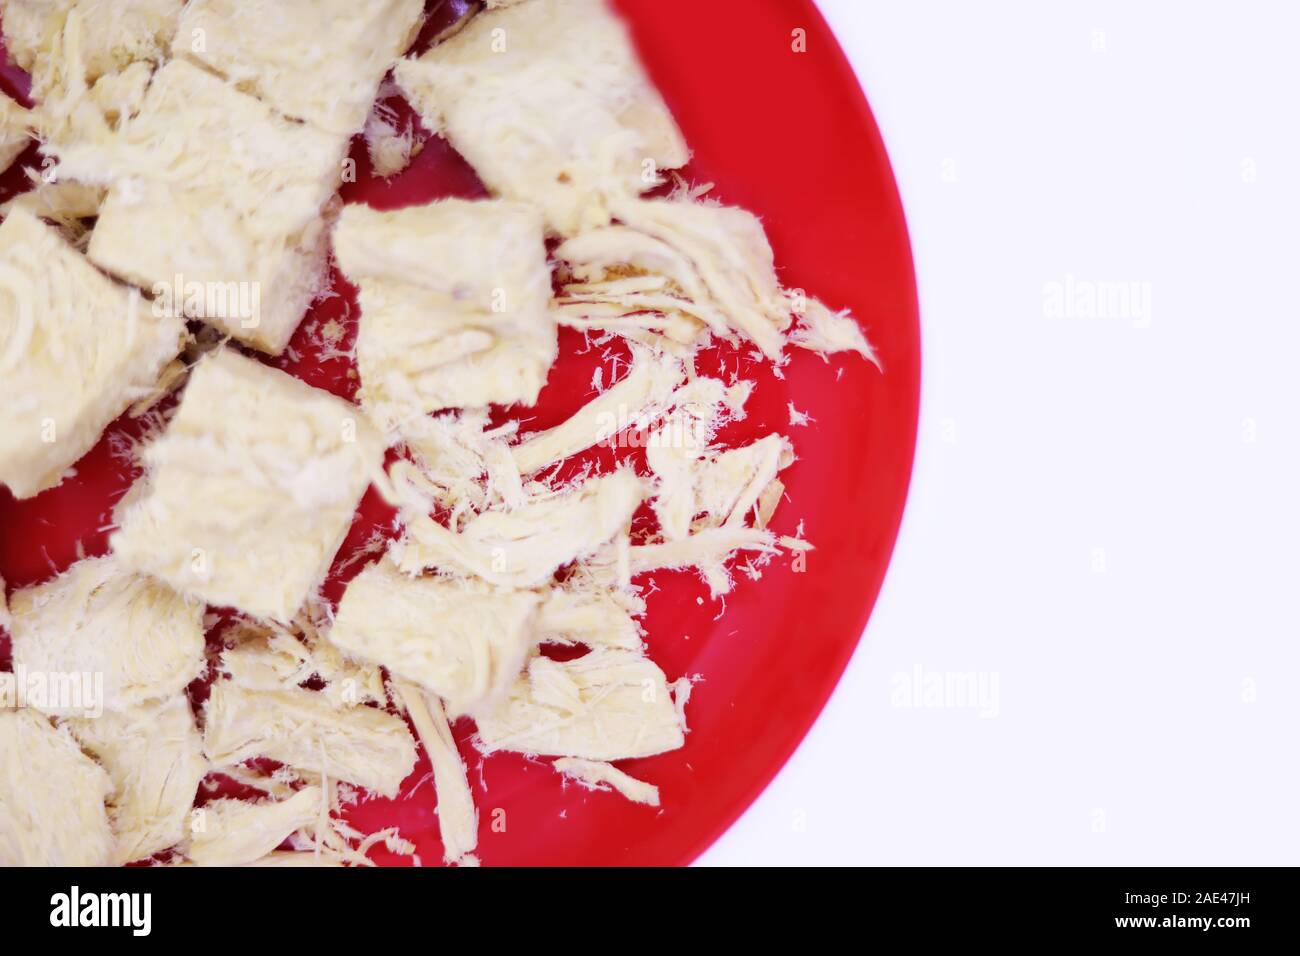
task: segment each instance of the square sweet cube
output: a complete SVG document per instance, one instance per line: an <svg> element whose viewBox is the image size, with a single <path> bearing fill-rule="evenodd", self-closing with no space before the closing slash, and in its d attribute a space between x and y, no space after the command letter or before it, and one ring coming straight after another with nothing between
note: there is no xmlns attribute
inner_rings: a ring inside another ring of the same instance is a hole
<svg viewBox="0 0 1300 956"><path fill-rule="evenodd" d="M232 607L256 617L288 623L323 580L351 522L357 505L373 477L381 472L385 444L357 408L341 399L228 349L209 355L193 371L179 407L165 433L142 452L146 473L119 506L111 545L122 564L170 584L176 590L215 605Z"/></svg>
<svg viewBox="0 0 1300 956"><path fill-rule="evenodd" d="M174 59L155 74L138 112L98 138L78 138L58 146L59 176L108 188L87 253L102 268L143 289L179 313L204 320L255 348L274 354L282 352L310 302L324 288L327 266L327 208L340 180L349 138L281 117L268 106L192 63Z"/></svg>
<svg viewBox="0 0 1300 956"><path fill-rule="evenodd" d="M286 116L350 136L360 131L370 111L380 83L392 64L412 43L422 21L424 0L191 0L181 18L175 51L222 75Z"/></svg>
<svg viewBox="0 0 1300 956"><path fill-rule="evenodd" d="M154 387L163 368L177 356L187 335L183 320L156 313L137 291L124 288L102 274L55 230L24 209L14 208L0 225L0 403L6 420L0 430L0 481L19 498L28 498L59 483L66 471L95 445L105 427Z"/></svg>
<svg viewBox="0 0 1300 956"><path fill-rule="evenodd" d="M81 750L70 733L33 709L0 707L0 867L103 866L110 862L114 841L106 804L114 789L108 774Z"/></svg>
<svg viewBox="0 0 1300 956"><path fill-rule="evenodd" d="M549 310L551 287L541 213L531 206L505 201L447 200L383 213L358 204L344 207L334 234L334 252L345 277L358 286L361 311L356 348L361 381L360 402L383 428L401 430L402 423L443 408L534 403L557 353L557 325Z"/></svg>
<svg viewBox="0 0 1300 956"><path fill-rule="evenodd" d="M409 578L387 559L366 568L349 585L340 603L330 638L333 643L354 658L383 665L393 674L439 696L452 715L471 713L483 706L496 703L516 677L536 643L537 611L543 597L536 591L488 587L468 580L434 576Z"/></svg>
<svg viewBox="0 0 1300 956"><path fill-rule="evenodd" d="M6 49L13 61L32 75L33 96L40 101L59 95L82 79L89 84L101 77L122 70L134 62L159 62L166 57L185 0L7 0L2 11ZM75 59L83 74L75 79L68 74L73 57L68 45L75 45Z"/></svg>
<svg viewBox="0 0 1300 956"><path fill-rule="evenodd" d="M201 781L209 769L188 697L182 693L120 712L104 714L97 718L75 718L62 722L80 745L108 774L115 790L108 803L114 838L113 862L120 865L143 859L179 843L189 834L190 813Z"/></svg>
<svg viewBox="0 0 1300 956"><path fill-rule="evenodd" d="M102 711L119 712L180 693L205 670L203 604L187 599L147 576L130 573L112 555L84 559L45 583L15 591L10 600L13 663L28 673L90 675L94 683L87 695L98 699L29 701L29 705L51 715L87 715L96 719Z"/></svg>
<svg viewBox="0 0 1300 956"><path fill-rule="evenodd" d="M478 14L460 32L418 56L399 61L395 79L431 130L441 131L474 168L486 186L502 198L536 203L545 211L548 227L564 236L609 223L611 199L636 196L658 184L662 171L684 166L690 155L677 124L643 69L623 23L602 0L533 0Z"/></svg>

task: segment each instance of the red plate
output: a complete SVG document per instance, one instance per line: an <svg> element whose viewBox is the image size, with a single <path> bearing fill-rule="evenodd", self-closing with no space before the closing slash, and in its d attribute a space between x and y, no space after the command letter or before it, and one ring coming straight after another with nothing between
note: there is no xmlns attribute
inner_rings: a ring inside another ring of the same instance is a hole
<svg viewBox="0 0 1300 956"><path fill-rule="evenodd" d="M854 356L823 359L796 349L781 381L736 349L713 350L702 357L701 370L738 368L760 380L747 419L728 427L723 440L743 442L778 429L792 437L800 459L783 475L788 493L773 524L779 534L802 532L816 546L802 571L783 555L754 582L741 573L723 608L693 574L657 574L647 622L651 655L671 678L699 675L688 709L691 731L681 751L621 765L662 789L662 809L633 805L616 795L567 786L545 763L503 753L485 761L471 746L472 722L456 726L481 813L479 857L490 864L685 864L697 857L746 809L792 753L822 708L859 640L884 575L902 515L914 450L920 376L917 304L906 226L884 147L851 69L813 4L804 0L618 0L650 70L696 154L685 176L694 183L716 182L713 195L763 217L787 286L802 288L834 308L852 308L880 353L884 374ZM114 439L137 426L121 421L60 487L21 504L0 489L0 572L12 588L41 581L75 561L79 543L89 555L105 551L109 512L135 475L113 452ZM390 208L448 195L483 195L474 173L441 140L432 140L410 169L389 183L371 180L363 146L355 145L361 180L345 189L345 199ZM442 859L427 765L422 759L397 801L371 800L352 810L351 820L365 831L396 823L428 864ZM520 414L534 427L552 425L587 400L600 349L586 350L578 335L563 336L562 355L537 408ZM320 361L310 333L326 318L342 317L350 333L356 320L351 291L340 281L341 296L313 308L292 344L299 356L276 363L316 385L351 396L346 360ZM340 561L390 515L371 494L363 503ZM816 421L809 427L790 427L789 402ZM24 78L9 68L3 86L20 93ZM20 180L15 169L3 179L7 196ZM326 590L335 599L344 581L335 575ZM8 667L7 641L0 635L0 667ZM796 30L802 30L806 52L796 52ZM377 863L401 862L380 849Z"/></svg>

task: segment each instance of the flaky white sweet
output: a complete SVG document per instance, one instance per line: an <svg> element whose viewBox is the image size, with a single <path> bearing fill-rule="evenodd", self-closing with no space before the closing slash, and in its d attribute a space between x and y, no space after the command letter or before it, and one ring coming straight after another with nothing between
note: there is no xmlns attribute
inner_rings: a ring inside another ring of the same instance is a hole
<svg viewBox="0 0 1300 956"><path fill-rule="evenodd" d="M112 862L122 864L145 859L180 843L187 835L190 810L208 766L187 696L178 695L96 718L73 718L63 723L86 753L95 759L107 772L114 788L108 802L114 841Z"/></svg>
<svg viewBox="0 0 1300 956"><path fill-rule="evenodd" d="M438 506L447 508L454 514L484 510L492 501L501 501L513 507L523 502L523 483L507 442L516 430L515 422L489 430L487 409L467 409L458 413L423 417L408 422L403 426L404 440L416 470L395 466L394 480L413 481Z"/></svg>
<svg viewBox="0 0 1300 956"><path fill-rule="evenodd" d="M35 102L30 118L48 153L69 142L107 135L141 107L152 73L170 54L171 43L184 0L119 0L110 4L101 0L15 0L4 7L6 41L13 57L32 75L31 94Z"/></svg>
<svg viewBox="0 0 1300 956"><path fill-rule="evenodd" d="M795 294L792 296L792 307L798 323L789 336L790 344L821 354L824 358L831 353L849 351L856 353L879 368L880 362L875 350L868 341L859 324L852 319L847 311L834 312L817 299Z"/></svg>
<svg viewBox="0 0 1300 956"><path fill-rule="evenodd" d="M746 446L709 453L662 441L647 447L647 462L659 481L653 505L664 537L669 540L683 540L696 527L739 526L753 513L756 527L766 527L782 490L776 475L794 460L791 445L783 436L772 434Z"/></svg>
<svg viewBox="0 0 1300 956"><path fill-rule="evenodd" d="M784 333L791 323L791 307L776 276L773 254L759 219L743 209L681 199L622 199L612 206L618 223L586 231L566 241L556 251L557 258L566 265L574 280L561 304L573 315L611 320L647 312L690 318L689 324L668 327L680 340L693 341L689 333L692 323L697 333L707 329L721 338L744 337L754 342L768 360L779 361L785 342Z"/></svg>
<svg viewBox="0 0 1300 956"><path fill-rule="evenodd" d="M531 591L501 589L468 582L435 577L411 578L385 559L366 568L350 582L340 604L330 636L331 642L352 656L386 666L391 673L441 697L452 716L471 713L500 699L523 665L535 642L536 612L543 596Z"/></svg>
<svg viewBox="0 0 1300 956"><path fill-rule="evenodd" d="M61 700L57 694L46 701L33 701L31 705L51 714L99 716L102 711L124 710L180 693L205 670L202 603L188 600L154 579L127 570L114 556L84 559L45 584L15 591L10 598L14 664L30 673L68 675L69 681L86 675L103 684L88 691L94 700Z"/></svg>
<svg viewBox="0 0 1300 956"><path fill-rule="evenodd" d="M538 613L537 626L539 642L567 645L581 644L590 647L606 646L628 650L639 650L643 645L641 629L634 616L645 612L644 601L631 593L599 587L584 587L582 581L570 581L549 589Z"/></svg>
<svg viewBox="0 0 1300 956"><path fill-rule="evenodd" d="M94 760L84 754L68 731L54 727L46 717L32 710L0 708L0 867L25 866L105 866L112 860L113 840L106 804L113 788L109 776Z"/></svg>
<svg viewBox="0 0 1300 956"><path fill-rule="evenodd" d="M225 647L218 660L218 672L229 677L246 689L271 691L292 689L309 682L320 689L316 691L337 707L364 704L384 704L388 699L380 666L350 658L331 641L327 627L319 626L305 610L289 627L269 622L244 619L223 632Z"/></svg>
<svg viewBox="0 0 1300 956"><path fill-rule="evenodd" d="M546 657L535 657L501 705L476 717L480 747L486 752L509 750L533 754L575 757L599 762L649 756L681 747L685 737L664 672L640 653L599 647L584 656L568 662L558 662Z"/></svg>
<svg viewBox="0 0 1300 956"><path fill-rule="evenodd" d="M255 863L268 855L296 831L315 822L321 813L322 792L319 787L307 786L285 799L253 802L222 798L212 801L195 811L184 853L192 863L202 866L236 866Z"/></svg>
<svg viewBox="0 0 1300 956"><path fill-rule="evenodd" d="M30 134L31 120L27 110L4 94L0 92L0 172L6 171L31 140Z"/></svg>
<svg viewBox="0 0 1300 956"><path fill-rule="evenodd" d="M263 100L282 114L349 137L361 130L384 74L413 41L423 15L423 0L190 0L179 21L177 53L193 59Z"/></svg>
<svg viewBox="0 0 1300 956"><path fill-rule="evenodd" d="M400 61L394 75L429 129L445 134L495 195L535 204L544 211L549 228L567 236L609 222L611 200L637 195L659 183L661 171L683 166L690 156L673 117L644 72L622 22L599 0L533 0L479 14L455 35L420 56Z"/></svg>
<svg viewBox="0 0 1300 956"><path fill-rule="evenodd" d="M89 229L84 221L96 217L105 193L103 189L76 182L55 180L49 183L40 181L31 189L15 196L0 206L0 215L7 217L12 210L19 209L57 226L65 238L78 247Z"/></svg>
<svg viewBox="0 0 1300 956"><path fill-rule="evenodd" d="M110 544L123 565L158 578L181 592L218 606L234 607L255 616L288 623L322 581L348 529L359 500L382 464L383 442L354 405L230 350L221 350L203 359L192 372L179 408L164 433L141 452L146 473L117 508L118 527Z"/></svg>
<svg viewBox="0 0 1300 956"><path fill-rule="evenodd" d="M159 63L168 56L183 0L11 0L7 0L2 14L6 48L11 58L32 76L32 96L44 102L77 95L103 77L123 71L135 63Z"/></svg>
<svg viewBox="0 0 1300 956"><path fill-rule="evenodd" d="M334 234L334 253L345 276L358 287L361 310L356 347L361 384L359 400L380 426L397 437L418 429L424 414L446 408L534 403L557 353L557 327L548 309L551 287L541 217L536 209L517 202L448 200L383 213L358 204L344 207Z"/></svg>
<svg viewBox="0 0 1300 956"><path fill-rule="evenodd" d="M579 586L594 592L607 587L624 594L638 577L657 570L697 569L715 598L729 592L734 582L726 563L736 555L747 554L745 568L751 576L782 547L811 549L807 542L774 534L766 528L785 493L778 473L793 462L792 447L786 438L775 433L743 447L724 449L714 446L716 431L728 421L742 416L752 383L742 382L729 386L717 379L699 376L677 390L666 404L669 410L645 441L646 460L655 479L651 489L651 505L658 522L658 534L635 542L618 537L578 564L566 587Z"/></svg>
<svg viewBox="0 0 1300 956"><path fill-rule="evenodd" d="M283 763L317 779L343 780L385 796L395 796L401 783L415 765L416 747L404 721L389 713L369 706L337 707L320 694L304 689L261 691L244 688L235 680L215 682L205 707L204 752L215 767L234 766L258 757Z"/></svg>
<svg viewBox="0 0 1300 956"><path fill-rule="evenodd" d="M156 315L139 295L114 284L52 228L24 209L13 209L0 225L0 399L7 420L0 432L0 479L18 498L27 498L59 483L67 470L95 445L105 427L153 387L161 371L180 351L187 330L178 318Z"/></svg>
<svg viewBox="0 0 1300 956"><path fill-rule="evenodd" d="M328 227L325 209L340 181L349 138L285 119L265 104L186 60L171 60L154 74L138 113L97 137L80 136L56 146L58 176L108 188L87 251L99 267L149 292L175 313L203 319L258 349L276 354L284 349L307 307L325 286Z"/></svg>

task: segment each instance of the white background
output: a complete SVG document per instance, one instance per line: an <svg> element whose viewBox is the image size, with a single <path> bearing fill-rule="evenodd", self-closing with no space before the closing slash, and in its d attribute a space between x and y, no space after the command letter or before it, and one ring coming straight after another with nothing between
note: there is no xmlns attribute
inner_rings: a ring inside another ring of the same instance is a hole
<svg viewBox="0 0 1300 956"><path fill-rule="evenodd" d="M829 706L789 765L743 819L701 860L713 864L1300 864L1300 796L1297 792L1300 605L1300 175L1300 3L822 0L820 5L855 66L883 131L908 216L921 296L924 386L916 473L898 547L865 639ZM1090 312L1084 299L1060 314L1050 297L1073 276L1075 292L1131 282L1150 293L1149 307ZM964 706L955 693L904 706L917 670L923 683L972 673L985 679L986 706Z"/></svg>

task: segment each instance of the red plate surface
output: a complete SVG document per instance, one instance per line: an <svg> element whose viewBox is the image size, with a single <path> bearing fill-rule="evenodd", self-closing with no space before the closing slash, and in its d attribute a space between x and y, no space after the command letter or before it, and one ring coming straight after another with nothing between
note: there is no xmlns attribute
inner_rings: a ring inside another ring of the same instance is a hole
<svg viewBox="0 0 1300 956"><path fill-rule="evenodd" d="M484 760L472 746L473 723L464 719L455 727L481 813L479 857L484 864L687 864L743 813L791 754L822 708L858 642L881 584L902 515L914 450L920 373L917 303L906 226L884 147L853 73L813 4L807 0L618 0L647 64L695 152L686 179L717 184L712 196L755 211L766 224L785 286L805 289L834 308L852 308L882 357L883 373L854 356L823 359L795 348L780 380L742 350L711 350L700 360L701 371L738 369L760 381L746 419L727 427L723 441L740 443L780 429L793 439L799 459L783 476L788 494L773 523L778 534L802 532L816 547L801 569L788 554L771 563L756 582L741 574L723 609L693 573L656 574L647 623L650 654L672 678L698 676L687 712L691 729L684 749L621 766L660 787L664 806L654 809L564 783L545 763L503 753ZM0 488L0 573L13 588L44 580L85 554L105 552L109 511L136 475L114 448L139 425L120 421L60 487L20 504ZM473 171L440 140L433 139L407 171L388 183L372 179L361 143L354 145L361 176L344 190L345 199L390 208L448 195L483 195ZM441 859L428 765L422 758L397 801L370 800L351 810L350 820L365 831L396 823L429 865ZM536 409L512 412L533 427L548 427L590 398L592 371L609 357L574 334L563 336L562 357ZM312 383L350 397L355 387L347 360L320 361L311 334L328 318L341 318L351 335L357 313L350 289L339 280L340 296L316 305L290 347L298 356L275 363ZM371 494L363 503L339 562L392 516ZM810 427L790 427L788 403L816 420ZM7 92L21 93L24 79L10 67L2 78ZM6 197L21 179L16 168L0 184ZM326 586L333 600L355 567ZM0 631L0 669L8 666L7 640ZM806 53L795 50L795 30L805 31ZM380 849L373 857L380 863L403 863ZM607 465L609 451L590 456Z"/></svg>

